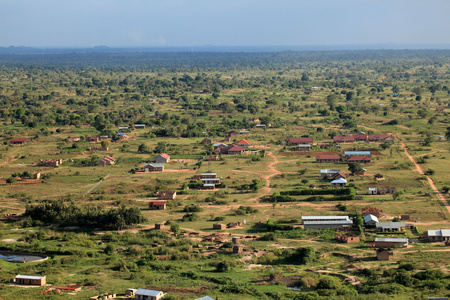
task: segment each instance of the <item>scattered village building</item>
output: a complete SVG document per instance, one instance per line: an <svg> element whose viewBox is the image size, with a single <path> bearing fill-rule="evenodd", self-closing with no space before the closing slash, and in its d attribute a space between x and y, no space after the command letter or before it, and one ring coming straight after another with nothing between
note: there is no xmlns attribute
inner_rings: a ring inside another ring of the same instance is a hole
<svg viewBox="0 0 450 300"><path fill-rule="evenodd" d="M137 289L128 288L125 292L125 296L129 297L134 296L135 296L135 291L136 293Z"/></svg>
<svg viewBox="0 0 450 300"><path fill-rule="evenodd" d="M409 242L408 238L384 238L376 237L374 240L373 246L377 248L384 248L401 247L399 248L407 247Z"/></svg>
<svg viewBox="0 0 450 300"><path fill-rule="evenodd" d="M377 259L380 260L391 260L389 259L393 256L393 252L389 251L388 249L382 248L378 248L377 250L376 248Z"/></svg>
<svg viewBox="0 0 450 300"><path fill-rule="evenodd" d="M242 139L242 140L236 143L236 145L245 149L247 149L251 147L252 147L251 143L245 139Z"/></svg>
<svg viewBox="0 0 450 300"><path fill-rule="evenodd" d="M239 146L235 145L231 145L227 147L222 149L221 152L221 153L231 155L242 155L245 150L245 149Z"/></svg>
<svg viewBox="0 0 450 300"><path fill-rule="evenodd" d="M244 249L244 246L242 245L234 245L233 248L233 253L236 254L242 254Z"/></svg>
<svg viewBox="0 0 450 300"><path fill-rule="evenodd" d="M80 141L80 137L79 136L75 136L73 137L68 137L69 141L73 142Z"/></svg>
<svg viewBox="0 0 450 300"><path fill-rule="evenodd" d="M160 200L173 200L175 199L177 194L176 191L158 191L156 195L157 199Z"/></svg>
<svg viewBox="0 0 450 300"><path fill-rule="evenodd" d="M209 184L220 185L220 178L204 178L200 180L203 182L201 183L205 184Z"/></svg>
<svg viewBox="0 0 450 300"><path fill-rule="evenodd" d="M339 155L316 155L316 162L319 163L337 162L339 162L341 159Z"/></svg>
<svg viewBox="0 0 450 300"><path fill-rule="evenodd" d="M355 243L360 242L360 237L356 235L349 233L345 233L343 234L337 234L335 235L335 239L341 242L348 243Z"/></svg>
<svg viewBox="0 0 450 300"><path fill-rule="evenodd" d="M371 152L369 151L346 151L345 150L344 155L346 158L350 158L356 156L362 156L371 157Z"/></svg>
<svg viewBox="0 0 450 300"><path fill-rule="evenodd" d="M347 162L352 163L362 163L366 164L371 163L371 157L365 156L354 156L347 159Z"/></svg>
<svg viewBox="0 0 450 300"><path fill-rule="evenodd" d="M321 169L320 172L320 176L323 177L331 177L335 174L341 172L339 169Z"/></svg>
<svg viewBox="0 0 450 300"><path fill-rule="evenodd" d="M129 136L127 134L120 132L118 134L117 132L117 136L121 139L119 140L125 140L129 139Z"/></svg>
<svg viewBox="0 0 450 300"><path fill-rule="evenodd" d="M239 135L239 133L235 131L229 131L228 134L228 136L232 137L230 136L235 136Z"/></svg>
<svg viewBox="0 0 450 300"><path fill-rule="evenodd" d="M158 163L168 163L170 160L170 156L168 154L162 153L157 155L153 158L154 163L155 162Z"/></svg>
<svg viewBox="0 0 450 300"><path fill-rule="evenodd" d="M165 294L161 291L152 290L140 288L135 292L135 299L138 300L159 300L164 298Z"/></svg>
<svg viewBox="0 0 450 300"><path fill-rule="evenodd" d="M137 129L145 129L145 126L147 125L143 124L134 124L134 128Z"/></svg>
<svg viewBox="0 0 450 300"><path fill-rule="evenodd" d="M41 174L42 173L38 172L34 174L33 175L33 179L40 179L41 178Z"/></svg>
<svg viewBox="0 0 450 300"><path fill-rule="evenodd" d="M111 165L115 164L115 159L113 157L109 156L106 156L100 160L98 164L100 166L104 166Z"/></svg>
<svg viewBox="0 0 450 300"><path fill-rule="evenodd" d="M381 195L392 194L396 193L396 188L392 187L378 187L380 188L373 187L369 187L369 195Z"/></svg>
<svg viewBox="0 0 450 300"><path fill-rule="evenodd" d="M252 117L254 118L249 118L250 123L251 122L256 122L254 123L259 122L260 122L260 119L256 117Z"/></svg>
<svg viewBox="0 0 450 300"><path fill-rule="evenodd" d="M160 172L164 171L164 163L149 163L151 164L146 164L144 167L144 171L147 172Z"/></svg>
<svg viewBox="0 0 450 300"><path fill-rule="evenodd" d="M201 173L199 176L200 179L215 178L217 178L217 174L215 173Z"/></svg>
<svg viewBox="0 0 450 300"><path fill-rule="evenodd" d="M224 230L226 229L226 225L225 224L221 224L217 223L215 224L213 224L213 229L218 230Z"/></svg>
<svg viewBox="0 0 450 300"><path fill-rule="evenodd" d="M121 130L127 130L130 128L127 126L119 126L118 129Z"/></svg>
<svg viewBox="0 0 450 300"><path fill-rule="evenodd" d="M247 130L243 130L239 132L241 135L244 134L248 134L251 132Z"/></svg>
<svg viewBox="0 0 450 300"><path fill-rule="evenodd" d="M331 187L336 188L341 188L346 187L347 181L347 180L343 178L341 178L331 181Z"/></svg>
<svg viewBox="0 0 450 300"><path fill-rule="evenodd" d="M40 165L43 166L49 166L56 167L62 164L62 159L54 159L42 160L41 158L40 163Z"/></svg>
<svg viewBox="0 0 450 300"><path fill-rule="evenodd" d="M379 222L377 217L371 214L368 214L364 216L364 224L365 224L369 226L374 226Z"/></svg>
<svg viewBox="0 0 450 300"><path fill-rule="evenodd" d="M354 142L354 138L350 136L337 136L333 137L333 142L336 143L350 143Z"/></svg>
<svg viewBox="0 0 450 300"><path fill-rule="evenodd" d="M148 208L151 210L165 210L166 208L166 202L164 201L152 201L148 202Z"/></svg>
<svg viewBox="0 0 450 300"><path fill-rule="evenodd" d="M443 242L450 241L450 229L441 229L439 230L428 230L423 233L423 237L428 240L426 241L433 242Z"/></svg>
<svg viewBox="0 0 450 300"><path fill-rule="evenodd" d="M22 138L17 138L19 139L10 139L9 142L11 145L22 145L26 144L26 139Z"/></svg>
<svg viewBox="0 0 450 300"><path fill-rule="evenodd" d="M339 173L335 173L331 175L331 177L333 180L342 179L340 178L345 179L346 179L346 175L342 172L337 172Z"/></svg>
<svg viewBox="0 0 450 300"><path fill-rule="evenodd" d="M405 230L405 223L403 222L380 222L376 224L376 227L377 231L386 232L400 232Z"/></svg>
<svg viewBox="0 0 450 300"><path fill-rule="evenodd" d="M353 221L347 216L302 216L302 221L305 229L325 229L327 228L342 229L345 227L350 227L353 225Z"/></svg>
<svg viewBox="0 0 450 300"><path fill-rule="evenodd" d="M299 138L289 138L288 144L290 145L307 144L313 144L313 138L306 137L303 137Z"/></svg>
<svg viewBox="0 0 450 300"><path fill-rule="evenodd" d="M362 215L365 216L369 214L371 214L378 218L380 218L384 215L384 211L382 209L378 209L374 207L368 206L363 208L362 209Z"/></svg>
<svg viewBox="0 0 450 300"><path fill-rule="evenodd" d="M42 286L46 285L46 276L23 275L21 275L19 274L12 280L14 284L15 283L21 285L33 285Z"/></svg>
<svg viewBox="0 0 450 300"><path fill-rule="evenodd" d="M212 144L213 142L214 141L210 138L204 138L201 142L201 144Z"/></svg>
<svg viewBox="0 0 450 300"><path fill-rule="evenodd" d="M215 188L215 184L204 184L203 187L204 190L214 190Z"/></svg>
<svg viewBox="0 0 450 300"><path fill-rule="evenodd" d="M384 141L386 142L393 141L393 140L390 135L369 135L368 138L369 141L376 142Z"/></svg>
<svg viewBox="0 0 450 300"><path fill-rule="evenodd" d="M301 152L310 152L311 150L311 144L298 144L297 146L297 150Z"/></svg>
<svg viewBox="0 0 450 300"><path fill-rule="evenodd" d="M87 137L86 136L85 141L90 142L97 142L99 141L99 137L95 136L89 136L91 137Z"/></svg>
<svg viewBox="0 0 450 300"><path fill-rule="evenodd" d="M264 124L258 124L257 123L256 128L264 128L267 126Z"/></svg>

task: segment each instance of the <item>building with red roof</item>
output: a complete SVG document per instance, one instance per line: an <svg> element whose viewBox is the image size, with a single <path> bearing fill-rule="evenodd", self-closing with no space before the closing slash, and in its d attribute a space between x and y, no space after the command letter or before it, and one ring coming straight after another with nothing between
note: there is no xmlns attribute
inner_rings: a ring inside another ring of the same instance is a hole
<svg viewBox="0 0 450 300"><path fill-rule="evenodd" d="M115 160L114 158L110 156L107 156L103 158L99 161L98 165L100 166L104 166L111 165L115 164Z"/></svg>
<svg viewBox="0 0 450 300"><path fill-rule="evenodd" d="M158 163L168 163L170 160L170 156L168 154L162 153L157 155L153 158L154 163L155 162Z"/></svg>
<svg viewBox="0 0 450 300"><path fill-rule="evenodd" d="M371 163L371 158L367 156L353 156L349 158L348 157L347 162L358 163Z"/></svg>
<svg viewBox="0 0 450 300"><path fill-rule="evenodd" d="M22 145L26 143L26 139L22 138L17 138L19 139L10 139L9 142L11 145Z"/></svg>
<svg viewBox="0 0 450 300"><path fill-rule="evenodd" d="M245 150L244 148L236 145L231 145L227 147L222 149L222 153L232 155L242 155Z"/></svg>
<svg viewBox="0 0 450 300"><path fill-rule="evenodd" d="M236 145L246 149L250 148L252 146L250 142L245 139L242 139L242 140L236 143Z"/></svg>
<svg viewBox="0 0 450 300"><path fill-rule="evenodd" d="M334 162L340 162L341 158L339 155L316 155L316 161L317 163Z"/></svg>
<svg viewBox="0 0 450 300"><path fill-rule="evenodd" d="M312 144L313 142L313 138L306 137L302 137L300 138L289 138L288 144L290 145L305 144Z"/></svg>
<svg viewBox="0 0 450 300"><path fill-rule="evenodd" d="M166 206L166 201L150 201L152 202L148 202L148 206L150 210L165 210Z"/></svg>

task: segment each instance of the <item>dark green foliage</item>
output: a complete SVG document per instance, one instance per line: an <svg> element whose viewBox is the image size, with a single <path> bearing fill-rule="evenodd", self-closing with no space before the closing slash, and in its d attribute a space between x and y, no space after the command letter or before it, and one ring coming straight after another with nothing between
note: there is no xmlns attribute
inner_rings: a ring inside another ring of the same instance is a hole
<svg viewBox="0 0 450 300"><path fill-rule="evenodd" d="M127 209L124 205L116 209L112 208L105 211L98 207L81 207L73 203L66 204L62 201L51 201L49 202L43 202L37 205L27 205L26 207L25 216L29 216L34 220L39 220L45 223L53 224L58 223L62 225L73 225L83 227L104 227L111 226L120 229L132 225L141 223L145 220L141 213L140 209L136 207L129 208Z"/></svg>
<svg viewBox="0 0 450 300"><path fill-rule="evenodd" d="M182 221L185 222L190 222L197 221L199 218L197 214L193 213L189 213L185 214L182 218Z"/></svg>
<svg viewBox="0 0 450 300"><path fill-rule="evenodd" d="M253 208L250 206L240 206L235 212L236 215L241 215L254 214L259 212L258 209Z"/></svg>
<svg viewBox="0 0 450 300"><path fill-rule="evenodd" d="M190 205L184 207L183 211L186 212L199 212L203 210L198 206L194 204L190 204Z"/></svg>

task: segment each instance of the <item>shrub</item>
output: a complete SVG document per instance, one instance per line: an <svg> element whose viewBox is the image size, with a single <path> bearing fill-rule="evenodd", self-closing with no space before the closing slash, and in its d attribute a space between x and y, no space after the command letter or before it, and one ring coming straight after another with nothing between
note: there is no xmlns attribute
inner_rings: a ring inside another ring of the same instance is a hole
<svg viewBox="0 0 450 300"><path fill-rule="evenodd" d="M193 213L189 213L185 214L182 218L182 221L185 222L190 222L197 221L199 218L197 214Z"/></svg>

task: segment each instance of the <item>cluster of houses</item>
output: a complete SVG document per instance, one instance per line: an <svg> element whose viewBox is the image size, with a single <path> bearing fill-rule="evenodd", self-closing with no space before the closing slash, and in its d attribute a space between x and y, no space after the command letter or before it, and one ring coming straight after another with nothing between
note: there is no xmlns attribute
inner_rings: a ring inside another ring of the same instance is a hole
<svg viewBox="0 0 450 300"><path fill-rule="evenodd" d="M152 159L152 163L146 163L142 171L145 172L163 172L164 170L164 164L170 162L170 155L169 155L165 153L161 153L157 155Z"/></svg>
<svg viewBox="0 0 450 300"><path fill-rule="evenodd" d="M166 208L166 202L169 200L173 200L175 199L177 195L176 191L158 191L156 195L157 201L152 201L148 202L148 206L149 210L165 210Z"/></svg>
<svg viewBox="0 0 450 300"><path fill-rule="evenodd" d="M200 175L196 175L192 176L190 181L192 182L196 182L201 181L203 190L214 190L218 186L221 184L221 179L216 175L218 174L210 172L208 173L201 173Z"/></svg>
<svg viewBox="0 0 450 300"><path fill-rule="evenodd" d="M335 163L343 161L345 161L348 163L360 163L367 164L371 163L372 159L371 155L372 156L370 151L345 151L343 155L331 154L324 154L320 155L320 154L316 155L316 163Z"/></svg>
<svg viewBox="0 0 450 300"><path fill-rule="evenodd" d="M327 142L319 144L320 148L325 148L333 146L337 146L342 143L350 143L362 141L367 142L392 142L393 138L389 135L368 135L363 132L358 133L351 136L337 136L333 137L333 143ZM293 137L288 139L288 145L295 145L297 150L301 152L310 152L314 142L313 138L307 137L301 137L299 138Z"/></svg>

